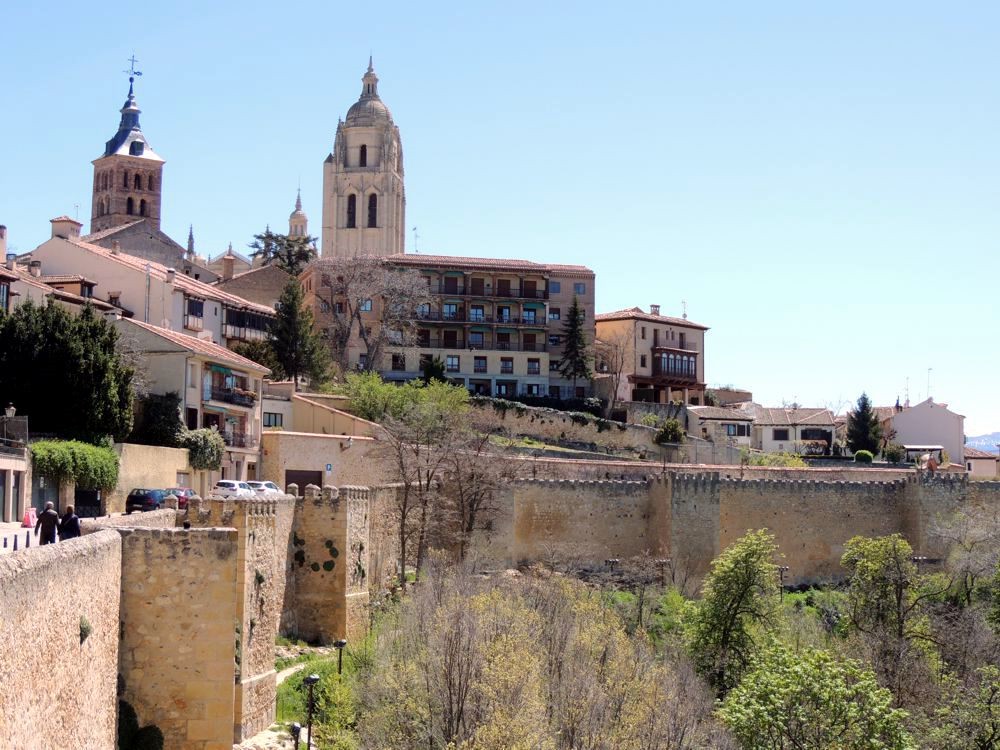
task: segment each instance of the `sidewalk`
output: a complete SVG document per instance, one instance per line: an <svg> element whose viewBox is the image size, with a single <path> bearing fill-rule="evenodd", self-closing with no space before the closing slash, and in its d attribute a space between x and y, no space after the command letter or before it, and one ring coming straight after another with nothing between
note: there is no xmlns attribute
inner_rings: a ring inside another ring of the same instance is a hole
<svg viewBox="0 0 1000 750"><path fill-rule="evenodd" d="M30 534L30 546L34 547L40 544L40 538L34 536L34 529L30 529L22 528L20 522L16 523L0 523L0 554L4 554L13 552L14 538L17 537L18 550L24 549L26 542L26 532Z"/></svg>

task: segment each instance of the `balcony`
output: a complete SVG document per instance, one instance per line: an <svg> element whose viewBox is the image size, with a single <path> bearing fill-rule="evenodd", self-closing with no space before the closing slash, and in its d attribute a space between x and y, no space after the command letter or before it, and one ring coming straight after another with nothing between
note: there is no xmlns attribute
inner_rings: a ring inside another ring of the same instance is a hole
<svg viewBox="0 0 1000 750"><path fill-rule="evenodd" d="M184 319L184 327L189 330L198 331L202 331L204 327L203 317L190 314L185 314Z"/></svg>
<svg viewBox="0 0 1000 750"><path fill-rule="evenodd" d="M697 383L697 377L695 373L686 371L682 371L678 369L665 369L654 366L653 371L653 377L669 381L684 383Z"/></svg>
<svg viewBox="0 0 1000 750"><path fill-rule="evenodd" d="M256 394L251 391L235 388L226 388L213 386L210 391L210 399L249 408L253 408L257 400Z"/></svg>
<svg viewBox="0 0 1000 750"><path fill-rule="evenodd" d="M438 311L417 312L416 319L421 322L439 322L451 324L460 323L502 325L519 325L541 327L547 327L547 322L543 316L491 316L470 312L464 312L449 313Z"/></svg>
<svg viewBox="0 0 1000 750"><path fill-rule="evenodd" d="M489 297L506 298L531 299L543 300L549 298L548 290L543 290L521 287L507 287L494 289L491 285L482 287L461 285L451 286L433 282L429 287L429 292L434 295L451 296Z"/></svg>
<svg viewBox="0 0 1000 750"><path fill-rule="evenodd" d="M223 327L223 336L229 339L233 339L241 341L265 341L268 337L268 332L264 330L242 326L235 325L227 323Z"/></svg>
<svg viewBox="0 0 1000 750"><path fill-rule="evenodd" d="M238 431L226 431L221 433L225 444L230 447L243 448L255 448L257 443L255 436L249 433Z"/></svg>
<svg viewBox="0 0 1000 750"><path fill-rule="evenodd" d="M493 351L547 352L547 347L544 342L516 342L485 340L481 341L461 339L448 340L436 338L418 339L417 346L421 348L434 348L450 350Z"/></svg>

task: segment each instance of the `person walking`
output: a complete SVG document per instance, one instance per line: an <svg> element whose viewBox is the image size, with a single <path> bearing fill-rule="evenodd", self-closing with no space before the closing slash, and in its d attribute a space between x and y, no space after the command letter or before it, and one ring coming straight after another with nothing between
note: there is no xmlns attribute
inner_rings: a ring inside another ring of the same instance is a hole
<svg viewBox="0 0 1000 750"><path fill-rule="evenodd" d="M59 518L58 514L54 509L54 504L50 501L45 503L45 508L38 518L35 528L35 535L39 537L39 530L41 530L41 545L51 544L56 542L56 532L59 522Z"/></svg>
<svg viewBox="0 0 1000 750"><path fill-rule="evenodd" d="M58 531L59 539L63 541L81 536L81 530L80 519L74 512L74 506L68 505L64 514L59 522Z"/></svg>

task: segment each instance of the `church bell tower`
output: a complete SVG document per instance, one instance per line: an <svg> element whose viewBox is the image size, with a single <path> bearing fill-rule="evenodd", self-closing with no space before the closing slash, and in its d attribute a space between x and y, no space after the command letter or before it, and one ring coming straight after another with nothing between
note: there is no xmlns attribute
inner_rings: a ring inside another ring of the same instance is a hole
<svg viewBox="0 0 1000 750"><path fill-rule="evenodd" d="M107 142L103 155L94 161L94 177L91 224L92 233L144 219L155 229L159 229L161 201L163 159L152 150L140 129L139 118L140 111L134 95L134 74L129 79L129 89L126 101L121 110L121 119L117 133Z"/></svg>
<svg viewBox="0 0 1000 750"><path fill-rule="evenodd" d="M322 234L322 257L353 257L359 255L390 256L404 253L405 201L403 159L399 130L377 92L378 80L370 58L359 100L348 110L346 118L338 123L333 150L324 163Z"/></svg>

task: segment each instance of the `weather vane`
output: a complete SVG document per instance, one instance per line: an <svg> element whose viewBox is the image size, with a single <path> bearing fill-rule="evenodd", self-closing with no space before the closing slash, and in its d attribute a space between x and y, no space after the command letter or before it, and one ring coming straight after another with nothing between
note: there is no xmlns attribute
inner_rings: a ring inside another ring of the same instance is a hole
<svg viewBox="0 0 1000 750"><path fill-rule="evenodd" d="M130 70L122 71L130 76L130 82L134 81L134 77L143 75L141 71L136 70L135 66L138 61L135 57L133 52L131 57L127 60L130 62Z"/></svg>

